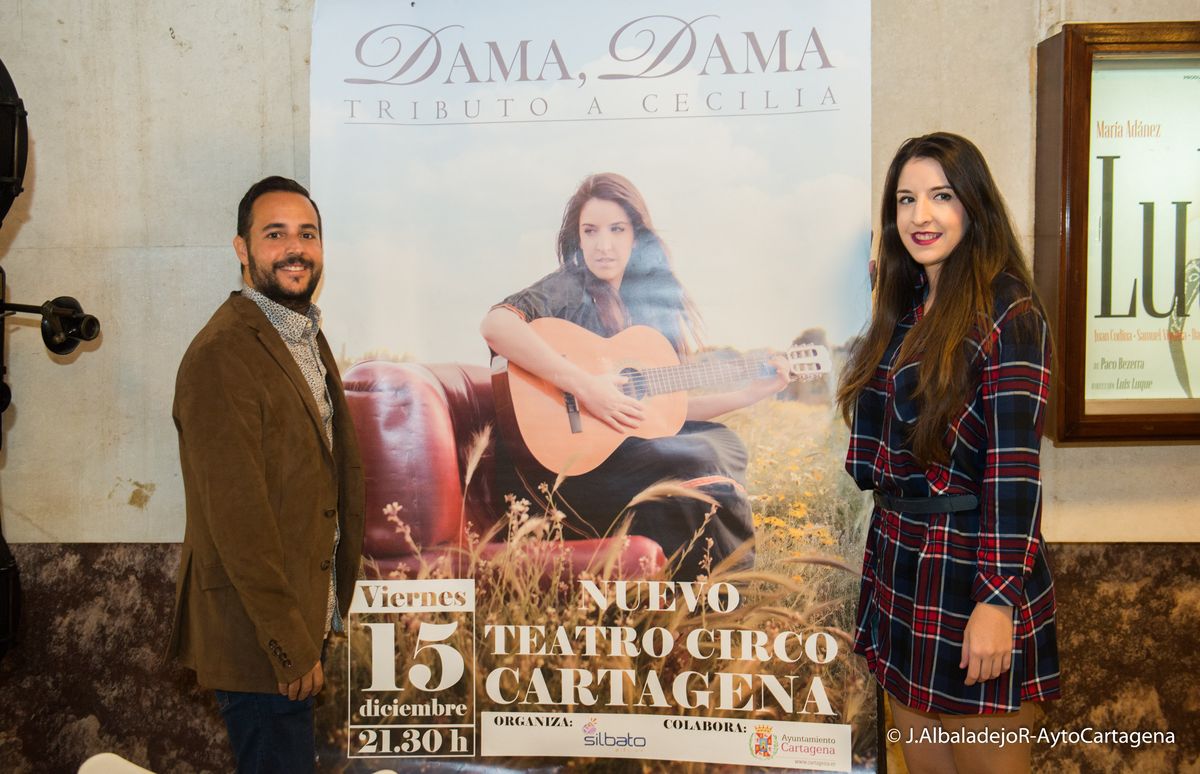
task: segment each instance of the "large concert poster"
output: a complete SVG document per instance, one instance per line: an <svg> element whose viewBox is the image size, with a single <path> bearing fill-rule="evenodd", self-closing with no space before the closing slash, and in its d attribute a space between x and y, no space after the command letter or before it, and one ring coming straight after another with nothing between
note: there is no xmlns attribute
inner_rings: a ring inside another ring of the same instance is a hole
<svg viewBox="0 0 1200 774"><path fill-rule="evenodd" d="M329 734L351 766L404 770L412 758L466 758L482 765L604 767L620 757L700 769L717 765L836 771L871 768L875 757L874 684L851 648L867 509L841 468L848 433L831 408L838 367L868 314L870 226L870 17L868 1L498 3L321 2L314 16L311 92L311 184L325 224L324 330L340 362L363 453L368 492L366 571L349 614L348 645L332 690L341 721Z"/></svg>

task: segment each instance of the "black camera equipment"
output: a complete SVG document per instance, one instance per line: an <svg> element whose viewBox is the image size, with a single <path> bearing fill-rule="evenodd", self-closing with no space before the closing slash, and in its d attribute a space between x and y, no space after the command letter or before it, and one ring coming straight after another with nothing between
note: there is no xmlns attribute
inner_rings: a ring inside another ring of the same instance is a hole
<svg viewBox="0 0 1200 774"><path fill-rule="evenodd" d="M28 152L26 112L7 70L0 60L0 224L17 196L21 193Z"/></svg>
<svg viewBox="0 0 1200 774"><path fill-rule="evenodd" d="M22 188L28 157L27 113L4 64L0 60L0 226ZM40 314L43 341L48 349L58 355L70 354L81 341L94 340L100 334L100 322L93 316L85 313L77 300L67 296L61 296L39 305L8 303L5 271L0 267L0 322L12 314L21 313ZM15 644L20 612L20 585L16 562L6 542L0 532L0 658ZM11 391L4 379L7 371L4 354L5 331L0 328L0 413L7 409L11 401ZM0 428L0 447L3 441L3 434Z"/></svg>

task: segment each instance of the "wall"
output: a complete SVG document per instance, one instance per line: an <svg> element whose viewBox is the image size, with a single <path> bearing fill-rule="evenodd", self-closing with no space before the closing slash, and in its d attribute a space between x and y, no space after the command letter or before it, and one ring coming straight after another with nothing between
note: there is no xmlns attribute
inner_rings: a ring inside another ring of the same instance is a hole
<svg viewBox="0 0 1200 774"><path fill-rule="evenodd" d="M1059 31L1063 22L1145 21L1197 18L1200 14L1191 0L1150 0L1138 3L1092 0L1045 0L1024 4L1002 1L955 3L928 0L906 3L878 0L873 13L873 190L879 191L893 152L905 138L941 129L969 136L981 148L1004 194L1028 254L1033 254L1034 156L1036 125L1036 43ZM1049 541L1086 542L1135 541L1195 541L1200 538L1200 498L1179 482L1200 468L1200 445L1170 446L1059 448L1047 442L1042 450L1046 500L1042 530Z"/></svg>
<svg viewBox="0 0 1200 774"><path fill-rule="evenodd" d="M170 408L176 367L189 340L239 279L231 247L237 202L249 183L269 173L307 177L307 63L312 5L224 3L22 2L0 3L0 53L28 110L32 141L26 186L0 230L0 256L9 278L9 301L38 304L57 295L73 295L102 322L102 337L66 357L51 356L42 345L36 318L14 318L7 326L7 361L14 402L5 414L0 479L4 534L10 542L174 542L183 538L183 496Z"/></svg>
<svg viewBox="0 0 1200 774"><path fill-rule="evenodd" d="M270 172L308 178L307 72L311 3L241 4L35 2L23 0L0 5L0 51L30 114L31 162L25 188L0 230L0 255L10 283L9 301L37 303L58 295L73 295L103 323L102 337L67 357L51 356L42 345L35 319L12 317L7 326L9 379L15 401L4 417L4 448L0 460L4 533L10 542L177 542L183 530L182 494L169 409L176 365L190 338L237 280L231 248L235 204L248 183ZM941 128L972 136L989 158L1026 245L1032 247L1035 45L1064 22L1185 18L1196 11L1190 0L1153 0L1136 5L1113 2L924 2L877 2L873 17L873 166L877 191L894 148L906 137ZM1200 502L1176 485L1183 472L1200 467L1200 446L1046 449L1045 535L1053 541L1196 540ZM326 281L337 282L337 256L330 257ZM1138 512L1155 513L1154 519L1131 519Z"/></svg>

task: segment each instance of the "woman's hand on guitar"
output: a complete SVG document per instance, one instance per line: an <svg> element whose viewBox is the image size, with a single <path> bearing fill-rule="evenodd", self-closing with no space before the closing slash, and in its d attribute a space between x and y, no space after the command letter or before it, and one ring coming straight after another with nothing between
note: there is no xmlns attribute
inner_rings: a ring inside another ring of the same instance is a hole
<svg viewBox="0 0 1200 774"><path fill-rule="evenodd" d="M777 393L791 382L790 369L784 357L778 356L771 358L768 362L776 371L772 374L755 379L737 391L689 396L687 419L692 420L708 420L726 413L747 407Z"/></svg>
<svg viewBox="0 0 1200 774"><path fill-rule="evenodd" d="M612 374L588 374L574 390L574 395L584 410L618 432L624 432L637 428L645 418L644 408L638 400L625 394L620 388L628 381L626 377Z"/></svg>
<svg viewBox="0 0 1200 774"><path fill-rule="evenodd" d="M755 380L746 388L750 393L751 403L756 402L779 392L788 386L792 380L789 364L783 356L776 356L771 358L769 362L775 369L775 373L771 376Z"/></svg>

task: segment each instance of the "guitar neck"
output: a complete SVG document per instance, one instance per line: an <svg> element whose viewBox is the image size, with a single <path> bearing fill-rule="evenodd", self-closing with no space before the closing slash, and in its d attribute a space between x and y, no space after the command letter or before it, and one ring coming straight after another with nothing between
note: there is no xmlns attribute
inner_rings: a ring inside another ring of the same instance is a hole
<svg viewBox="0 0 1200 774"><path fill-rule="evenodd" d="M641 371L639 378L645 379L646 394L655 395L720 385L763 377L766 364L771 360L767 355L720 360L716 359L674 366L648 368Z"/></svg>

